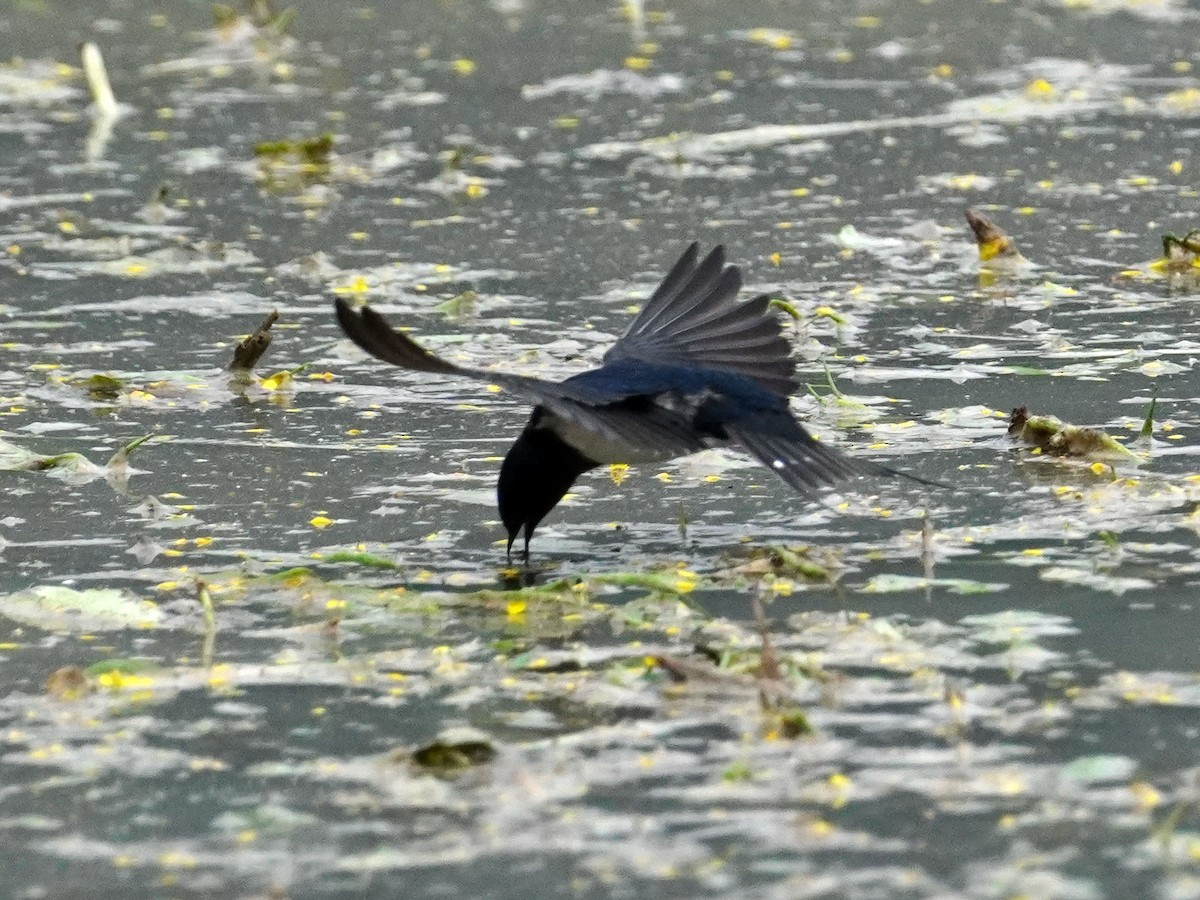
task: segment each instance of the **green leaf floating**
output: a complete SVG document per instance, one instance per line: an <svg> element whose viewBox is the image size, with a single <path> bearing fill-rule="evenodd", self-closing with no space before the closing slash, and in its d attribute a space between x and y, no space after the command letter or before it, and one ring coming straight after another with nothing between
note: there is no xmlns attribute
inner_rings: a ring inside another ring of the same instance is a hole
<svg viewBox="0 0 1200 900"><path fill-rule="evenodd" d="M44 585L0 597L0 614L16 622L50 631L89 632L137 628L144 629L158 627L165 618L163 612L151 602L139 599L119 589L101 588L78 590L63 586Z"/></svg>

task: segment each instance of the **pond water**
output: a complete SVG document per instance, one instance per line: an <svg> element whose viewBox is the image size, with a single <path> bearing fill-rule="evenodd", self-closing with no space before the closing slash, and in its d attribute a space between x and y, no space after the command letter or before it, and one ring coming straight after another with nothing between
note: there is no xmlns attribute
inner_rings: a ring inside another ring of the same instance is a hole
<svg viewBox="0 0 1200 900"><path fill-rule="evenodd" d="M607 4L521 0L353 5L296 2L293 13L237 11L216 27L207 3L9 1L0 6L0 233L0 702L4 897L1160 897L1200 897L1200 664L1197 660L1197 268L1186 240L1165 266L1161 236L1197 227L1200 8L1171 0ZM344 341L331 315L334 296L368 302L455 362L561 378L591 366L690 241L725 245L753 291L781 297L804 383L793 406L815 433L854 454L949 486L872 478L805 501L741 455L725 452L586 475L535 536L531 572L508 572L493 492L498 465L528 410L484 384L390 370ZM1007 416L1016 407L1103 430L1129 448L1067 459L1010 438ZM102 48L120 109L96 114L74 48L87 39ZM250 379L226 372L235 344L275 309L274 341ZM964 216L973 207L998 225L1024 256L983 261Z"/></svg>

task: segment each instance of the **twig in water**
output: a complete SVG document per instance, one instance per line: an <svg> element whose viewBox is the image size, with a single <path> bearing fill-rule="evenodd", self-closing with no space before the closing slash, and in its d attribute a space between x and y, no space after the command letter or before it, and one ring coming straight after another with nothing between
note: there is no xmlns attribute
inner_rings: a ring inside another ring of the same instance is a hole
<svg viewBox="0 0 1200 900"><path fill-rule="evenodd" d="M227 368L232 372L249 373L265 353L272 340L270 329L279 318L278 310L273 310L252 333L236 345L232 360Z"/></svg>

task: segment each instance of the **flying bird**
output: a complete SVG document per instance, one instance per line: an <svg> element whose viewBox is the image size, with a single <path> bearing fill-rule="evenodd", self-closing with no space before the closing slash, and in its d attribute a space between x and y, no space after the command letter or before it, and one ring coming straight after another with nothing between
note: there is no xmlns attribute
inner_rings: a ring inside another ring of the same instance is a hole
<svg viewBox="0 0 1200 900"><path fill-rule="evenodd" d="M724 247L718 246L700 261L698 244L692 243L675 264L622 335L604 354L602 365L559 382L455 365L425 350L369 307L354 309L340 297L335 300L338 323L353 342L376 358L408 370L487 381L535 404L530 419L502 462L498 482L498 508L508 536L507 553L511 562L513 544L523 532L525 560L534 530L582 474L603 464L661 461L717 446L738 446L762 463L799 494L863 474L901 474L876 464L851 458L813 438L790 413L788 399L798 386L790 347L770 309L769 294L736 303L743 282L739 268L725 263Z"/></svg>

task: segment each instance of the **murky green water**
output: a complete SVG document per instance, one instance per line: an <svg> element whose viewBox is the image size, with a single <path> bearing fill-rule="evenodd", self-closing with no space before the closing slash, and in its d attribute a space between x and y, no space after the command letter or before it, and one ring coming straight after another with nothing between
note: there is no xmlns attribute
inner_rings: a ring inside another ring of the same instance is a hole
<svg viewBox="0 0 1200 900"><path fill-rule="evenodd" d="M0 588L2 894L13 897L609 896L1182 898L1200 896L1196 604L1196 276L1157 270L1161 234L1197 227L1198 8L1166 0L658 5L402 3L372 7L300 3L284 34L242 22L215 33L207 5L27 2L0 5L0 41L13 62L0 76ZM335 294L368 301L453 360L562 377L591 365L690 240L726 244L755 292L779 292L800 314L791 330L812 394L794 404L824 440L955 488L869 481L806 503L736 454L588 475L536 535L536 588L511 590L492 496L499 459L525 420L521 405L482 386L387 370L342 341L330 312ZM1008 437L1006 414L1018 405L1121 437L1141 458L1055 460ZM1032 266L983 273L963 211L977 207L1010 234ZM101 45L124 116L95 122L73 47L86 38ZM271 349L248 385L224 372L235 343L274 308L281 314ZM256 156L260 143L318 138L333 133L329 156ZM1155 392L1153 437L1138 437ZM145 435L125 464L110 457Z"/></svg>

